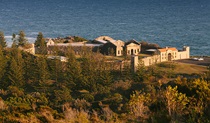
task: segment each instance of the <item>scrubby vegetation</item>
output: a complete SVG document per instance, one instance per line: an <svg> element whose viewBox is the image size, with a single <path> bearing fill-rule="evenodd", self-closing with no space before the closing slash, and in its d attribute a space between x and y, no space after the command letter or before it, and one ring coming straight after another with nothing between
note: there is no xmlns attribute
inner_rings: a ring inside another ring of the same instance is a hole
<svg viewBox="0 0 210 123"><path fill-rule="evenodd" d="M36 123L55 122L65 123L74 122L84 123L93 122L151 122L155 123L159 122L163 123L174 122L187 122L191 123L204 122L210 122L210 83L209 85L210 71L202 75L189 75L187 79L183 76L178 76L172 71L177 67L173 63L161 64L154 66L147 67L140 65L136 73L132 73L129 66L125 65L123 69L114 69L112 62L106 62L106 58L102 55L98 53L93 53L89 51L85 51L76 58L74 52L70 49L65 55L69 60L64 63L58 60L47 59L44 55L37 57L22 51L16 48L0 48L0 55L0 122L16 122L27 123L32 122Z"/></svg>
<svg viewBox="0 0 210 123"><path fill-rule="evenodd" d="M54 42L59 43L66 43L79 42L87 42L88 40L82 37L76 36L67 36L69 37L62 38L60 37L52 39Z"/></svg>

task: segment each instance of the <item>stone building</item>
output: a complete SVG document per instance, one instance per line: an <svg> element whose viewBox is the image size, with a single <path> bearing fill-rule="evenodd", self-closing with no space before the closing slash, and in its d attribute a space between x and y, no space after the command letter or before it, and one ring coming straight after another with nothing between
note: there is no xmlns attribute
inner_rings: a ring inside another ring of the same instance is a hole
<svg viewBox="0 0 210 123"><path fill-rule="evenodd" d="M71 47L75 52L77 55L82 49L82 47L85 47L90 49L94 52L96 52L98 49L102 54L107 55L122 56L126 53L128 55L133 55L131 54L138 55L140 52L141 46L138 42L134 40L129 40L131 41L126 42L119 40L115 40L110 37L106 36L102 36L97 38L93 41L91 42L82 42L64 43L56 43L52 40L50 38L47 42L47 46L48 54L52 54L57 46L57 50L65 52L67 48L67 47L71 46Z"/></svg>
<svg viewBox="0 0 210 123"><path fill-rule="evenodd" d="M60 52L66 52L70 46L73 51L74 49L75 54L79 54L82 50L84 47L88 49L88 50L97 51L102 44L94 44L83 42L66 43L55 43L53 40L49 39L46 45L47 45L47 50L48 54L53 54L55 50L58 50Z"/></svg>
<svg viewBox="0 0 210 123"><path fill-rule="evenodd" d="M122 56L124 52L124 45L125 43L123 41L119 40L115 41L107 41L107 43L106 43L100 47L100 52L105 55L109 55Z"/></svg>
<svg viewBox="0 0 210 123"><path fill-rule="evenodd" d="M186 46L184 46L182 50L177 50L177 48L173 47L167 47L159 49L150 49L147 51L152 51L154 55L148 57L142 58L142 62L143 61L145 66L148 66L153 64L156 63L167 61L177 60L182 59L186 59L190 58L190 47Z"/></svg>
<svg viewBox="0 0 210 123"><path fill-rule="evenodd" d="M130 55L138 55L140 52L141 48L141 44L140 44L136 41L135 40L131 40L126 42L119 40L115 40L107 36L102 36L97 38L93 41L104 44L101 46L100 47L100 52L105 55L109 55L122 56L125 54Z"/></svg>
<svg viewBox="0 0 210 123"><path fill-rule="evenodd" d="M126 51L128 55L138 55L140 53L141 47L141 43L140 45L137 41L133 40L129 40L131 41L125 42L124 48Z"/></svg>

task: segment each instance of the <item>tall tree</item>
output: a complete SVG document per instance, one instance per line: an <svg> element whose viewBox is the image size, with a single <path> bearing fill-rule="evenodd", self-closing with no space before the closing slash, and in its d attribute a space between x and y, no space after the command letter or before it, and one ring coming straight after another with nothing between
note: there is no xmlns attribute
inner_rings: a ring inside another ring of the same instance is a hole
<svg viewBox="0 0 210 123"><path fill-rule="evenodd" d="M139 66L138 64L138 68L135 74L134 73L134 78L136 82L143 82L148 79L147 75L148 77L146 70L145 65L144 67L143 61L140 61Z"/></svg>
<svg viewBox="0 0 210 123"><path fill-rule="evenodd" d="M13 33L12 36L12 40L13 42L11 47L14 48L18 47L17 46L16 38L16 34Z"/></svg>
<svg viewBox="0 0 210 123"><path fill-rule="evenodd" d="M11 85L19 87L22 87L24 84L24 80L22 67L19 66L17 62L14 58L12 58L10 64L10 71L8 77L11 83Z"/></svg>
<svg viewBox="0 0 210 123"><path fill-rule="evenodd" d="M37 76L36 78L37 73L31 71L35 71L37 67L36 64L35 59L36 61L36 57L33 55L27 52L22 52L22 56L24 60L24 64L23 62L24 66L24 76L26 80L26 82L27 82L31 82L37 78ZM31 86L30 83L29 84L29 86Z"/></svg>
<svg viewBox="0 0 210 123"><path fill-rule="evenodd" d="M58 48L60 47L54 47L53 50L54 59L50 61L49 62L49 70L52 71L51 74L52 79L55 80L55 81L57 84L57 86L61 86L59 85L62 84L57 82L60 82L64 80L63 78L64 74L63 76L64 73L63 68L64 70L63 66L64 67L63 63L61 61L61 56L57 56L59 55L58 52L59 54L59 50Z"/></svg>
<svg viewBox="0 0 210 123"><path fill-rule="evenodd" d="M25 85L24 74L24 62L21 51L17 48L16 48L12 50L11 51L11 57L10 61L9 70L8 78L12 85L15 86L19 87L23 87L24 83Z"/></svg>
<svg viewBox="0 0 210 123"><path fill-rule="evenodd" d="M37 77L37 84L35 88L37 90L45 93L47 91L48 85L49 87L48 81L50 77L49 75L50 75L48 70L48 66L45 58L43 57L41 57L37 59L37 67L36 71Z"/></svg>
<svg viewBox="0 0 210 123"><path fill-rule="evenodd" d="M24 37L26 36L24 32L25 31L20 31L19 34L18 42L18 46L25 46L27 43L27 39Z"/></svg>
<svg viewBox="0 0 210 123"><path fill-rule="evenodd" d="M6 71L7 61L4 55L3 54L3 50L1 49L4 49L0 47L0 83L2 79L2 78L4 75Z"/></svg>
<svg viewBox="0 0 210 123"><path fill-rule="evenodd" d="M45 44L45 42L43 34L40 32L39 32L36 39L35 44L36 47L40 47L40 46Z"/></svg>
<svg viewBox="0 0 210 123"><path fill-rule="evenodd" d="M42 33L40 31L39 34L38 33L37 38L35 42L35 46L39 48L41 54L47 53L46 52L46 44L45 39Z"/></svg>
<svg viewBox="0 0 210 123"><path fill-rule="evenodd" d="M67 86L72 88L76 85L75 84L80 82L81 76L81 69L80 64L76 59L76 57L72 49L71 48L70 46L67 50L69 51L67 53L66 51L66 56L68 59L68 61L66 63L65 72L64 76Z"/></svg>
<svg viewBox="0 0 210 123"><path fill-rule="evenodd" d="M6 41L4 35L4 33L2 32L0 32L0 46L4 48L5 47L7 46Z"/></svg>
<svg viewBox="0 0 210 123"><path fill-rule="evenodd" d="M148 94L144 93L136 91L130 96L130 102L129 100L128 104L130 111L130 113L135 120L139 122L142 122L149 117L150 112L149 107L149 103L150 105L151 99L150 94Z"/></svg>
<svg viewBox="0 0 210 123"><path fill-rule="evenodd" d="M178 92L177 87L177 86L173 88L170 86L169 85L166 89L165 96L164 94L165 98L166 108L167 108L169 116L171 117L171 122L179 122L183 115L186 113L187 105L189 102L189 101L188 97L184 94Z"/></svg>

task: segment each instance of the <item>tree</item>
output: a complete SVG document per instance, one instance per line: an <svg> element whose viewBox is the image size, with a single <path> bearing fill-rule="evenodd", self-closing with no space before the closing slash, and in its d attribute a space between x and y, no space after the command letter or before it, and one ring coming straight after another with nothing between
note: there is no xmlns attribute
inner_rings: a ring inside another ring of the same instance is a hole
<svg viewBox="0 0 210 123"><path fill-rule="evenodd" d="M64 78L66 82L67 86L72 88L77 84L75 83L79 83L81 80L81 68L79 62L77 60L73 50L72 50L70 46L67 50L69 51L66 54L66 56L68 60L66 63L64 76L65 76Z"/></svg>
<svg viewBox="0 0 210 123"><path fill-rule="evenodd" d="M143 82L148 79L147 75L148 76L146 73L146 69L143 63L143 61L140 61L139 66L138 64L138 68L135 74L134 73L134 78L136 82Z"/></svg>
<svg viewBox="0 0 210 123"><path fill-rule="evenodd" d="M19 34L18 42L18 46L25 46L27 43L27 39L24 37L26 36L24 32L25 31L20 31Z"/></svg>
<svg viewBox="0 0 210 123"><path fill-rule="evenodd" d="M56 88L53 92L54 92L53 95L54 96L53 103L57 105L59 105L63 104L67 102L70 102L72 99L70 92L70 90L66 87L64 86L60 88Z"/></svg>
<svg viewBox="0 0 210 123"><path fill-rule="evenodd" d="M23 61L21 50L20 50L17 48L13 49L11 51L11 56L9 65L9 69L8 78L12 85L14 86L21 87L25 84L24 75L24 59Z"/></svg>
<svg viewBox="0 0 210 123"><path fill-rule="evenodd" d="M24 66L24 76L26 80L26 82L30 82L34 81L37 77L36 75L38 74L35 72L31 72L34 71L35 71L37 67L36 64L35 60L37 59L35 58L38 58L33 55L27 52L22 52L23 60L24 58L24 64L23 62ZM30 85L32 83L28 83L30 87Z"/></svg>
<svg viewBox="0 0 210 123"><path fill-rule="evenodd" d="M44 39L43 34L40 32L39 32L36 39L35 44L36 47L39 47L42 43L42 39Z"/></svg>
<svg viewBox="0 0 210 123"><path fill-rule="evenodd" d="M149 116L149 112L150 112L149 108L149 104L151 100L150 95L148 94L136 91L130 96L130 100L128 104L130 110L130 114L135 117L133 117L133 118L139 121L143 122L143 120L147 119Z"/></svg>
<svg viewBox="0 0 210 123"><path fill-rule="evenodd" d="M22 67L18 65L17 61L13 58L12 57L10 64L10 68L9 77L8 77L11 83L11 85L19 87L22 87L24 84L24 80Z"/></svg>
<svg viewBox="0 0 210 123"><path fill-rule="evenodd" d="M81 71L82 76L82 80L81 84L84 88L82 89L85 89L92 93L106 93L109 89L105 88L111 83L112 79L112 77L108 71L109 68L104 61L105 61L104 57L100 54L94 53L91 51L88 52L90 53L87 53L83 56L81 60L81 64L82 72Z"/></svg>
<svg viewBox="0 0 210 123"><path fill-rule="evenodd" d="M171 121L174 122L179 122L180 118L186 113L187 105L189 102L189 101L188 97L184 94L178 92L177 87L177 86L173 88L170 86L169 85L166 89L165 96L166 106L168 110L168 113L171 118Z"/></svg>
<svg viewBox="0 0 210 123"><path fill-rule="evenodd" d="M0 32L0 46L3 47L3 48L7 46L5 39L4 34L3 32Z"/></svg>
<svg viewBox="0 0 210 123"><path fill-rule="evenodd" d="M48 81L50 77L49 71L48 70L48 66L45 58L43 57L41 57L37 59L37 70L36 68L37 72L36 70L37 78L37 85L34 86L36 86L35 89L37 89L37 90L45 93L46 92L49 85Z"/></svg>
<svg viewBox="0 0 210 123"><path fill-rule="evenodd" d="M18 47L17 46L16 38L16 34L13 33L12 38L12 40L13 42L11 47L14 48Z"/></svg>
<svg viewBox="0 0 210 123"><path fill-rule="evenodd" d="M7 63L7 61L4 55L3 56L3 51L1 47L0 48L0 83L2 80L2 76L3 78L6 71ZM2 84L1 83L1 85L2 85Z"/></svg>
<svg viewBox="0 0 210 123"><path fill-rule="evenodd" d="M41 55L42 54L46 53L46 43L43 35L40 31L39 34L38 33L37 38L35 42L35 46L39 48L40 50Z"/></svg>
<svg viewBox="0 0 210 123"><path fill-rule="evenodd" d="M209 85L208 81L197 79L192 82L192 86L191 89L196 91L196 95L195 95L199 100L197 101L200 101L202 105L201 104L200 112L203 110L209 110L209 107L208 109L210 102L210 83Z"/></svg>

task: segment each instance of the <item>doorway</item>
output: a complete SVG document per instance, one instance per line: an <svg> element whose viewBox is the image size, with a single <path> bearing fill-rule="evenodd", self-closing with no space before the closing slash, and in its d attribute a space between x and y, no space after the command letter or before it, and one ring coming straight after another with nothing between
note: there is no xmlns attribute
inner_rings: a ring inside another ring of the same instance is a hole
<svg viewBox="0 0 210 123"><path fill-rule="evenodd" d="M135 54L134 53L133 49L131 49L131 55Z"/></svg>
<svg viewBox="0 0 210 123"><path fill-rule="evenodd" d="M172 60L172 56L170 52L168 55L168 61L171 61Z"/></svg>

